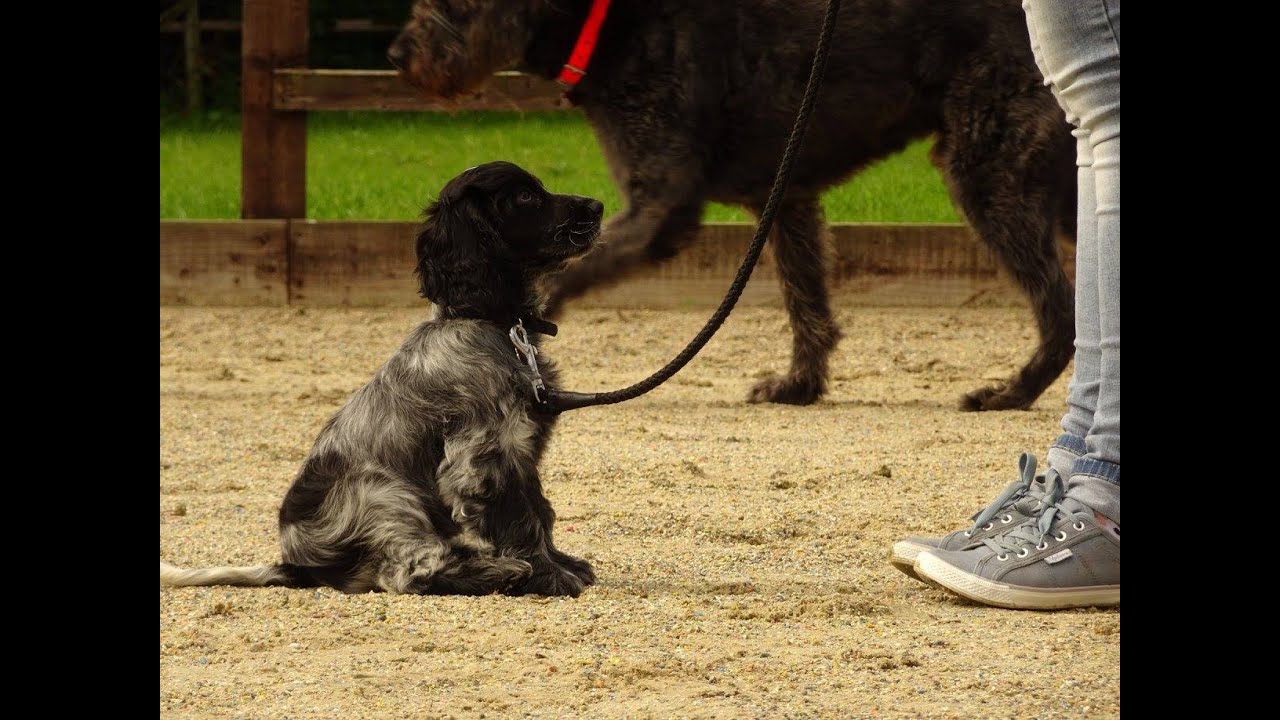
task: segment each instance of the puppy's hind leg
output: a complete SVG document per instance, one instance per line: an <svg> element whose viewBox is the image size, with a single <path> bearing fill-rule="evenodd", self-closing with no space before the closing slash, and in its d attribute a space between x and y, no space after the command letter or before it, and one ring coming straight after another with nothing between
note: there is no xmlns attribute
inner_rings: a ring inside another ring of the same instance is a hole
<svg viewBox="0 0 1280 720"><path fill-rule="evenodd" d="M415 576L406 591L421 594L450 594L476 596L509 592L525 583L532 575L531 563L516 558L481 554L464 547L455 547L440 568L429 574Z"/></svg>
<svg viewBox="0 0 1280 720"><path fill-rule="evenodd" d="M407 532L381 544L383 558L376 574L377 584L387 591L410 594L430 594L485 595L510 591L524 583L533 573L530 563L517 558L495 555L488 543L444 543L433 528L429 527Z"/></svg>
<svg viewBox="0 0 1280 720"><path fill-rule="evenodd" d="M324 583L350 593L359 593L378 590L394 593L420 593L430 585L430 577L451 565L452 548L440 536L424 508L424 499L412 485L382 468L366 467L335 485L322 505L308 517L281 525L281 548L286 562L331 575Z"/></svg>

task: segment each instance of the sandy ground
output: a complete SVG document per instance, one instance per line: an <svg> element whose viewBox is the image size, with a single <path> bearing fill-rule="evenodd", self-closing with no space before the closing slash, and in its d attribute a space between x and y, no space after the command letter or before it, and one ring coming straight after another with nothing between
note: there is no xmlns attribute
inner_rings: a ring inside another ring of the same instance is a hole
<svg viewBox="0 0 1280 720"><path fill-rule="evenodd" d="M966 414L953 409L962 392L1010 373L1032 348L1035 335L1028 312L1014 308L844 310L845 338L834 358L832 393L814 407L750 406L742 401L753 377L785 366L789 342L781 310L739 310L702 355L665 387L626 405L570 412L561 420L542 469L547 492L558 512L557 544L593 562L601 581L578 599L346 596L331 590L191 588L160 590L160 712L165 717L328 718L684 717L753 718L1119 716L1119 611L1018 612L979 607L907 578L886 562L891 543L907 533L939 534L956 528L1015 476L1018 451L1042 452L1055 433L1066 386L1065 374L1029 412ZM426 314L420 310L160 309L160 557L183 566L275 562L277 505L320 427ZM608 389L631 383L666 361L695 331L707 313L578 310L561 321L561 337L546 344L574 390Z"/></svg>

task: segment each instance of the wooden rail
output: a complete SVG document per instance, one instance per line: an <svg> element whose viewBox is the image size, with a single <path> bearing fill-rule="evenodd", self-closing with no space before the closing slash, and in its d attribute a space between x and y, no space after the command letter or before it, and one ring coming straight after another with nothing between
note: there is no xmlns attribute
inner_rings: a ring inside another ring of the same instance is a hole
<svg viewBox="0 0 1280 720"><path fill-rule="evenodd" d="M296 219L244 221L160 221L160 304L213 305L387 306L413 306L423 302L417 295L413 243L417 222L322 221ZM890 225L845 223L832 225L831 283L836 293L856 304L953 306L978 301L1014 305L1023 301L1012 285L1000 276L994 258L965 225ZM671 261L643 271L620 284L591 292L582 303L595 306L665 308L712 307L719 302L740 262L755 228L750 223L720 223L703 226L699 240ZM741 301L745 305L779 305L781 300L772 253L765 252Z"/></svg>
<svg viewBox="0 0 1280 720"><path fill-rule="evenodd" d="M332 31L339 33L391 33L398 32L402 26L389 24L377 23L370 19L364 18L346 18L333 21ZM198 26L199 32L221 32L238 33L242 32L242 22L238 20L200 20ZM171 34L182 33L186 30L184 23L176 21L167 21L161 23L159 28L161 33Z"/></svg>
<svg viewBox="0 0 1280 720"><path fill-rule="evenodd" d="M497 73L485 88L450 101L426 96L405 82L393 71L290 69L279 69L274 72L274 93L273 108L278 111L335 111L354 110L451 112L465 110L509 111L565 110L573 108L562 96L561 88L553 81L515 72Z"/></svg>

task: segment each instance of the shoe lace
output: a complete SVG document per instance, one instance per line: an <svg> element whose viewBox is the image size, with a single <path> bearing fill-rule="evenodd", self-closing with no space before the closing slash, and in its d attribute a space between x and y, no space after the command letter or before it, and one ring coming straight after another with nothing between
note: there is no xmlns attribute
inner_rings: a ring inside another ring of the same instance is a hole
<svg viewBox="0 0 1280 720"><path fill-rule="evenodd" d="M1019 459L1020 482L1012 484L1008 487L983 510L974 517L974 524L966 533L967 538L993 520L996 516L1023 497L1027 496L1035 480L1035 472L1037 468L1037 459L1033 454L1023 452Z"/></svg>
<svg viewBox="0 0 1280 720"><path fill-rule="evenodd" d="M1075 517L1079 513L1075 506L1079 504L1069 500L1064 506L1065 485L1060 475L1051 468L1046 474L1045 481L1047 492L1040 510L1016 527L992 537L979 541L1002 557L1011 552L1026 555L1022 552L1026 545L1033 545L1038 549L1043 549L1046 545L1044 538L1053 531L1059 522ZM1065 533L1061 533L1056 539L1060 541L1065 539Z"/></svg>

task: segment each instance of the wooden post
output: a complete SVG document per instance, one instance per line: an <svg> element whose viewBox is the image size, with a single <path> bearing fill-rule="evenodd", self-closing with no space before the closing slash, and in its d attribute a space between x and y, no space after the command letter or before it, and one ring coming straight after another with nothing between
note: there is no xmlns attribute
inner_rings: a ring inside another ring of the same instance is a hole
<svg viewBox="0 0 1280 720"><path fill-rule="evenodd" d="M198 8L198 0L187 0L188 7L184 22L184 46L187 102L186 107L187 113L197 112L202 109L203 101L203 89L200 63L201 53L201 45L200 24Z"/></svg>
<svg viewBox="0 0 1280 720"><path fill-rule="evenodd" d="M242 39L242 217L246 219L261 218L302 218L306 216L306 112L277 111L272 108L273 70L278 67L304 67L308 64L309 0L244 0Z"/></svg>

